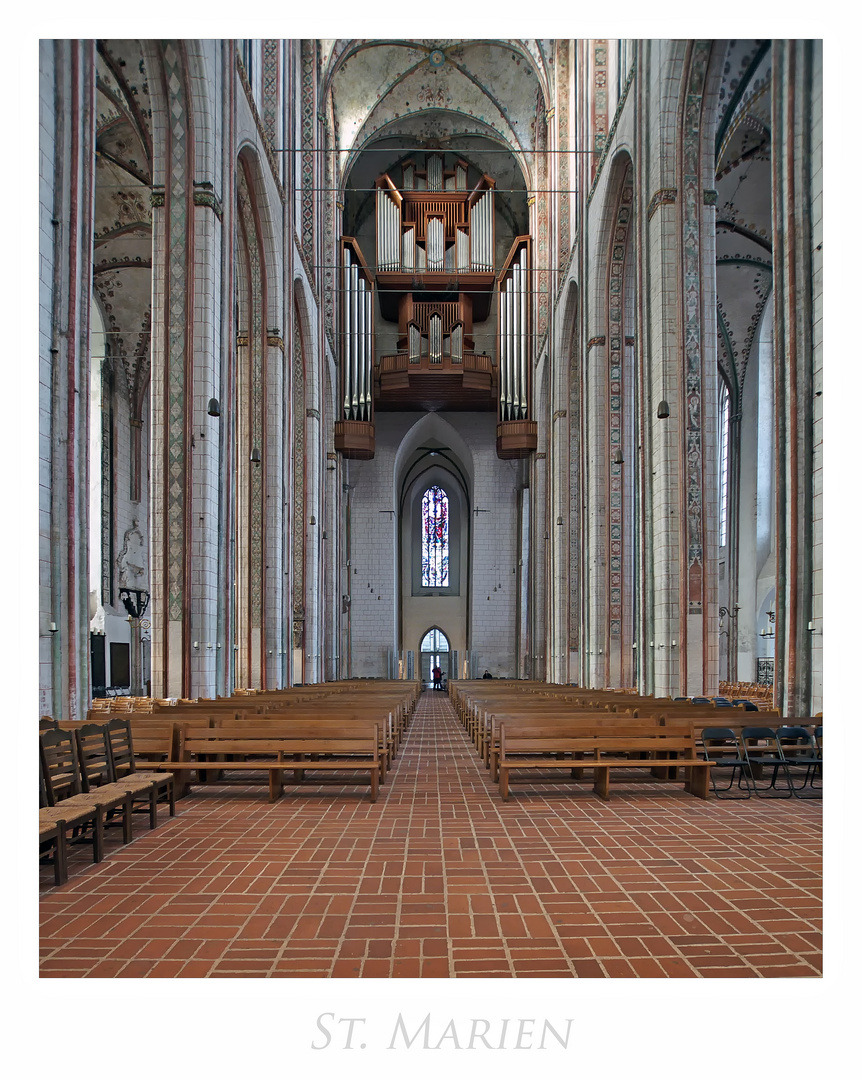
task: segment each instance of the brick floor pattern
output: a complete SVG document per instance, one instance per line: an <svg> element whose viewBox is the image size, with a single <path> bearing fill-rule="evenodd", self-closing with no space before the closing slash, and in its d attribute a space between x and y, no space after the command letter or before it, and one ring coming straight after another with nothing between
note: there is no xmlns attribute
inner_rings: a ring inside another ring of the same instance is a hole
<svg viewBox="0 0 862 1080"><path fill-rule="evenodd" d="M50 867L40 867L40 977L449 978L819 977L822 969L821 810L820 802L696 800L676 786L620 777L612 786L609 804L596 799L588 784L515 782L511 801L503 803L443 693L424 692L401 752L374 805L362 787L287 786L281 801L269 804L265 786L195 788L153 832L137 821L132 844L109 843L106 860L94 866L87 846L72 848L69 881L56 889Z"/></svg>

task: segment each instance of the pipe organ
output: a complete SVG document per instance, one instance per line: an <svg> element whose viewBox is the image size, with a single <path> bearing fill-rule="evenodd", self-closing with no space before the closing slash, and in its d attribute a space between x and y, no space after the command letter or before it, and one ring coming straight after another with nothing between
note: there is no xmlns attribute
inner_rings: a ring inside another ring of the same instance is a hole
<svg viewBox="0 0 862 1080"><path fill-rule="evenodd" d="M498 332L500 367L499 384L500 390L497 447L498 457L509 458L525 456L537 446L536 422L529 420L530 398L530 377L532 366L531 242L529 235L516 238L500 273L498 284Z"/></svg>
<svg viewBox="0 0 862 1080"><path fill-rule="evenodd" d="M374 443L373 414L374 373L374 279L363 258L356 240L343 238L341 246L340 284L341 310L340 356L342 377L342 416L335 426L335 446L344 456L362 459L372 458Z"/></svg>
<svg viewBox="0 0 862 1080"><path fill-rule="evenodd" d="M468 165L459 160L453 170L445 171L442 155L428 154L424 171L417 170L414 161L402 164L402 190L398 189L387 173L376 181L376 259L378 272L420 272L438 273L450 271L489 273L494 272L494 180L483 174L472 191L467 191Z"/></svg>
<svg viewBox="0 0 862 1080"><path fill-rule="evenodd" d="M374 412L418 409L498 412L497 453L502 458L524 457L537 447L536 424L530 418L532 353L531 249L529 236L518 236L497 274L494 179L483 173L470 188L470 166L443 153L429 152L422 168L417 160L401 162L400 189L387 172L376 180L374 196L374 233L367 246L376 264L373 274L364 261L357 240L342 239L340 274L342 417L336 424L336 449L349 457L374 457ZM485 348L477 351L474 322ZM389 339L375 357L375 343ZM375 338L374 318L381 319Z"/></svg>

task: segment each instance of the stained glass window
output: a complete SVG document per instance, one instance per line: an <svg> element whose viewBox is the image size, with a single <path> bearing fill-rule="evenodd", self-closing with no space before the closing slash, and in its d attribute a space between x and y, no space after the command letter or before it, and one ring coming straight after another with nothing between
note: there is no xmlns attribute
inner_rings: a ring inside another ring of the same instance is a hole
<svg viewBox="0 0 862 1080"><path fill-rule="evenodd" d="M449 583L449 511L448 498L443 489L437 486L431 486L424 494L422 504L422 587L447 587Z"/></svg>

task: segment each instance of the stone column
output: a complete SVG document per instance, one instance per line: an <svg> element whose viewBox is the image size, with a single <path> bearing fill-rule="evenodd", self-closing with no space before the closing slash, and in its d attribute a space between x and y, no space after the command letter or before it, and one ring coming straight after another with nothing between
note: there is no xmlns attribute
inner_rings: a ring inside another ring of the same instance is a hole
<svg viewBox="0 0 862 1080"><path fill-rule="evenodd" d="M818 163L821 119L821 44L811 40L774 41L772 87L773 193L776 456L776 591L775 702L784 715L810 715L813 704L813 647L816 635L807 626L823 631L814 606L815 575L819 596L822 571L822 519L820 515L820 412L814 384L820 385L820 202L822 190Z"/></svg>
<svg viewBox="0 0 862 1080"><path fill-rule="evenodd" d="M60 720L82 718L89 705L89 649L88 554L89 535L88 454L90 342L89 327L92 280L94 146L95 42L59 41L40 44L40 58L47 76L43 78L40 124L40 651L40 709Z"/></svg>

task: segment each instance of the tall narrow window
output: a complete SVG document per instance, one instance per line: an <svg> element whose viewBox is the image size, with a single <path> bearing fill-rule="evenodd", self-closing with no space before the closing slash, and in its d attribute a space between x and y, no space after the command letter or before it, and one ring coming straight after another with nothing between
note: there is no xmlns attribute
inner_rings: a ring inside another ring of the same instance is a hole
<svg viewBox="0 0 862 1080"><path fill-rule="evenodd" d="M449 581L449 502L446 493L439 486L431 486L424 494L422 504L422 587L448 587Z"/></svg>
<svg viewBox="0 0 862 1080"><path fill-rule="evenodd" d="M719 547L726 547L728 536L728 492L729 470L729 394L726 386L722 385L720 399L719 435L720 441L719 468Z"/></svg>

